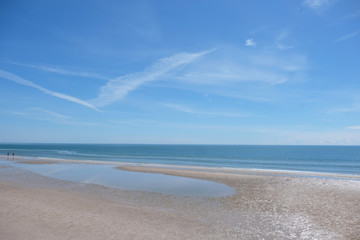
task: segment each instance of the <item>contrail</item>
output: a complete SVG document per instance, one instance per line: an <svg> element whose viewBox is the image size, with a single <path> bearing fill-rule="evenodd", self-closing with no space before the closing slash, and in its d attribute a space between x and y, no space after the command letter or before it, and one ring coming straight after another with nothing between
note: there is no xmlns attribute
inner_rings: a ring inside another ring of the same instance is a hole
<svg viewBox="0 0 360 240"><path fill-rule="evenodd" d="M94 105L99 107L107 105L111 103L122 99L126 97L128 93L136 89L142 85L148 82L157 80L176 68L190 63L203 56L212 52L217 49L212 49L210 50L204 51L196 53L180 53L167 58L163 58L159 60L144 70L145 71L125 75L111 80L105 85L101 87L99 96L91 101Z"/></svg>
<svg viewBox="0 0 360 240"><path fill-rule="evenodd" d="M101 111L98 108L91 104L87 102L77 98L64 94L52 91L38 85L30 81L24 79L16 75L6 71L0 69L0 77L10 80L17 83L35 88L46 94L63 99L80 104L81 105L88 107L97 111Z"/></svg>

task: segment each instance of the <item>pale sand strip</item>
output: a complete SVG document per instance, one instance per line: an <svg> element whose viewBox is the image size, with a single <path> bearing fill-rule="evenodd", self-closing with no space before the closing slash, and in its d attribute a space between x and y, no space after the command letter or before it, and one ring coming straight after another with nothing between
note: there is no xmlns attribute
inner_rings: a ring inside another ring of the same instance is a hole
<svg viewBox="0 0 360 240"><path fill-rule="evenodd" d="M293 177L260 175L225 172L203 171L188 169L173 169L158 167L126 165L120 168L126 170L160 173L204 179L225 183L237 189L237 193L230 197L218 199L198 199L186 197L176 197L152 193L123 191L90 184L79 184L51 179L12 168L0 169L0 239L148 239L358 239L360 232L360 182L348 180L320 179Z"/></svg>

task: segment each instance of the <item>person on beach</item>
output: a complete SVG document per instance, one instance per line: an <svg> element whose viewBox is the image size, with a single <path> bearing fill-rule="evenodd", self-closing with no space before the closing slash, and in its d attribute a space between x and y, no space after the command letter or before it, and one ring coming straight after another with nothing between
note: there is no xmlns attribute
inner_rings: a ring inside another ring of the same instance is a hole
<svg viewBox="0 0 360 240"><path fill-rule="evenodd" d="M14 153L12 153L13 158L14 160Z"/></svg>
<svg viewBox="0 0 360 240"><path fill-rule="evenodd" d="M9 151L7 154L7 157L9 157Z"/></svg>

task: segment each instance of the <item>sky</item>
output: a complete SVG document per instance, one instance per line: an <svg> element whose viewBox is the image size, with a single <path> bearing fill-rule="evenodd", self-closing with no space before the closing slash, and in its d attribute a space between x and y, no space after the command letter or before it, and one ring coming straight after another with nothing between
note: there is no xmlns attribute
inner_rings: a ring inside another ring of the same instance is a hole
<svg viewBox="0 0 360 240"><path fill-rule="evenodd" d="M248 0L148 0L115 1L109 0L2 0L0 4L0 143L126 143L165 144L252 144L281 145L360 145L360 0L278 0L270 1Z"/></svg>

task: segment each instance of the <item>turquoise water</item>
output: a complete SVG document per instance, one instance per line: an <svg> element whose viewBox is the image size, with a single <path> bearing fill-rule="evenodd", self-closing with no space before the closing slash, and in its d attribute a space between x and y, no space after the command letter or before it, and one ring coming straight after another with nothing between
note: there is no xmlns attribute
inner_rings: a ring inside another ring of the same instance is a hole
<svg viewBox="0 0 360 240"><path fill-rule="evenodd" d="M239 146L221 145L154 145L110 144L0 144L0 155L6 155L9 151L10 155L14 152L18 156L42 157L83 160L90 160L120 162L160 164L172 165L199 166L242 168L259 169L306 171L331 173L346 174L360 174L360 146L247 146L243 145Z"/></svg>

